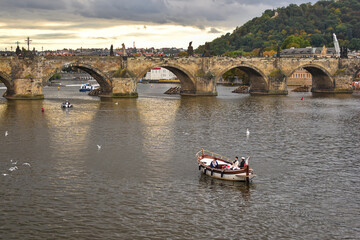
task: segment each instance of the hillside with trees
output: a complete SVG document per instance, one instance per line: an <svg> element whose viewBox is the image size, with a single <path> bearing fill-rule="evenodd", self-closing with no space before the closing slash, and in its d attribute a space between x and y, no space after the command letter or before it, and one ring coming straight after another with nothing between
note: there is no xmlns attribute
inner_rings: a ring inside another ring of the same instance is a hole
<svg viewBox="0 0 360 240"><path fill-rule="evenodd" d="M297 48L306 46L321 47L324 45L328 47L333 47L333 41L332 34L336 33L340 46L345 46L352 50L360 50L360 0L341 0L333 1L318 1L316 4L306 3L300 5L292 4L288 6L272 10L266 10L262 15L249 21L242 26L235 29L232 33L228 33L210 42L211 55L225 55L229 56L254 55L261 51L266 55L271 55L276 52L278 46L282 49L293 47ZM203 53L204 47L202 44L196 51L198 53Z"/></svg>

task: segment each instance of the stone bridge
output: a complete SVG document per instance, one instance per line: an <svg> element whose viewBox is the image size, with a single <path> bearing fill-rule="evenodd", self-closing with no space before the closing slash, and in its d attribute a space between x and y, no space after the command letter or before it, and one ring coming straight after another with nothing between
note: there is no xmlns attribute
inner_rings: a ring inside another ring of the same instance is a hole
<svg viewBox="0 0 360 240"><path fill-rule="evenodd" d="M137 97L136 87L139 80L151 69L155 67L163 67L174 73L181 82L181 95L200 96L206 96L217 95L216 83L225 72L234 68L238 68L248 74L250 81L250 94L277 94L282 95L287 94L287 80L298 68L304 68L312 74L313 79L312 92L341 93L352 93L351 83L360 68L360 59L314 58L244 58L208 57L159 58L102 56L88 56L62 57L37 57L21 59L16 57L0 57L0 81L4 83L7 88L4 97L8 99L44 99L43 88L54 74L61 71L64 66L72 66L90 74L100 84L100 97Z"/></svg>

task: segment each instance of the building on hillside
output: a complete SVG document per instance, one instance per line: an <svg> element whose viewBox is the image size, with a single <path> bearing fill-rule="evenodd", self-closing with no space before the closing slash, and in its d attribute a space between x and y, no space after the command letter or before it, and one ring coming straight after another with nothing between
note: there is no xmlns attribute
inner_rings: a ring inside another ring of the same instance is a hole
<svg viewBox="0 0 360 240"><path fill-rule="evenodd" d="M299 48L295 48L293 47L289 49L285 49L281 51L280 52L280 56L283 57L330 57L336 57L336 53L335 48L326 48L324 45L321 49L321 47L313 47Z"/></svg>
<svg viewBox="0 0 360 240"><path fill-rule="evenodd" d="M300 57L304 58L311 57L338 57L335 48L328 48L325 46L321 47L313 47L299 48L295 48L293 47L289 49L285 49L281 51L280 52L280 56L283 57ZM348 58L356 58L358 53L355 51L352 52L348 50ZM275 57L276 55L277 54L273 55Z"/></svg>
<svg viewBox="0 0 360 240"><path fill-rule="evenodd" d="M154 68L147 72L144 78L144 80L150 80L148 81L155 80L175 80L176 78L176 77L173 73L168 70L164 68L158 67L160 68Z"/></svg>
<svg viewBox="0 0 360 240"><path fill-rule="evenodd" d="M311 86L312 84L312 76L309 72L302 68L293 73L287 80L287 85L290 86L300 86L304 85Z"/></svg>

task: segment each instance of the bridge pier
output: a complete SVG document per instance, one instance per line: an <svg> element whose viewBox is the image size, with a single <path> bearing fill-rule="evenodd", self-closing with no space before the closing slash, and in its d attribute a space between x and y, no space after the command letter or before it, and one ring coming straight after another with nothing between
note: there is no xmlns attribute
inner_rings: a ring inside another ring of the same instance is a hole
<svg viewBox="0 0 360 240"><path fill-rule="evenodd" d="M112 90L111 94L107 95L101 95L101 97L124 98L134 98L138 97L138 92L137 94L136 87L137 83L135 78L129 78L131 77L127 78L112 78Z"/></svg>
<svg viewBox="0 0 360 240"><path fill-rule="evenodd" d="M353 89L336 88L332 89L319 89L313 88L312 87L311 92L316 93L324 93L341 94L351 94L353 93Z"/></svg>
<svg viewBox="0 0 360 240"><path fill-rule="evenodd" d="M275 69L266 77L267 79L267 84L262 78L264 77L260 76L252 75L252 80L249 92L252 95L287 95L288 93L287 87L286 78L285 74L279 69Z"/></svg>
<svg viewBox="0 0 360 240"><path fill-rule="evenodd" d="M13 83L11 87L7 89L3 96L7 99L12 100L16 100L16 99L20 100L24 99L29 100L37 100L44 99L43 90L42 80L40 79L36 79L31 76L28 76L22 79L15 79L11 82Z"/></svg>
<svg viewBox="0 0 360 240"><path fill-rule="evenodd" d="M216 96L218 95L217 91L210 91L212 92L204 91L195 91L181 90L180 93L181 96Z"/></svg>
<svg viewBox="0 0 360 240"><path fill-rule="evenodd" d="M188 84L182 83L180 95L185 96L217 96L218 94L216 90L216 82L214 77L213 76L209 76L207 77L196 77L196 82L195 86L192 86Z"/></svg>
<svg viewBox="0 0 360 240"><path fill-rule="evenodd" d="M321 85L321 82L319 81L315 84L313 84L313 86L311 90L311 92L318 93L331 93L338 94L336 93L345 94L349 94L353 93L352 82L354 77L350 74L348 74L346 69L340 69L332 76L333 80L332 86L327 86Z"/></svg>
<svg viewBox="0 0 360 240"><path fill-rule="evenodd" d="M288 90L269 90L265 91L257 90L251 90L250 88L249 93L252 95L288 95Z"/></svg>

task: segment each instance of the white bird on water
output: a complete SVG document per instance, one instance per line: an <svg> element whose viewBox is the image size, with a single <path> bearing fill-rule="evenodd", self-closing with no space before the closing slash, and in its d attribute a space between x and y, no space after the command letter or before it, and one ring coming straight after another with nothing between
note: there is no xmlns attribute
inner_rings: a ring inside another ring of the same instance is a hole
<svg viewBox="0 0 360 240"><path fill-rule="evenodd" d="M5 131L5 136L8 136L8 131Z"/></svg>
<svg viewBox="0 0 360 240"><path fill-rule="evenodd" d="M246 133L246 135L249 136L250 134L250 132L247 128Z"/></svg>
<svg viewBox="0 0 360 240"><path fill-rule="evenodd" d="M12 171L10 172L17 170L19 168L16 166L15 167L11 167L10 166L9 171Z"/></svg>
<svg viewBox="0 0 360 240"><path fill-rule="evenodd" d="M21 165L28 166L32 166L28 163L24 163Z"/></svg>
<svg viewBox="0 0 360 240"><path fill-rule="evenodd" d="M101 151L101 145L97 145L99 151L100 149Z"/></svg>

